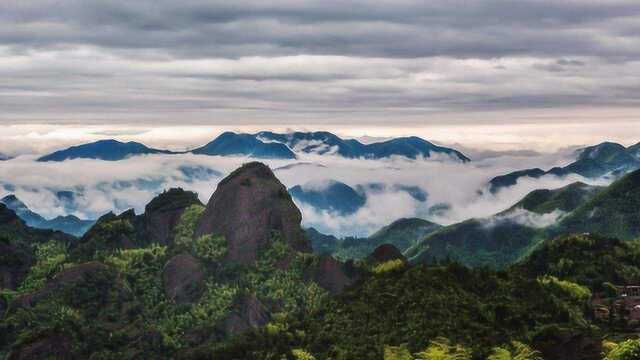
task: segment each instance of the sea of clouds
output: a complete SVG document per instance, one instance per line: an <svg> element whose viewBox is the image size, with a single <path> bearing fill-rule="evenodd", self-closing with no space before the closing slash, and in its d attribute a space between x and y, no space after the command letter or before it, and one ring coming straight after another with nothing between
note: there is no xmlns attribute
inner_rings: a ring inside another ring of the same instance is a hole
<svg viewBox="0 0 640 360"><path fill-rule="evenodd" d="M547 168L570 163L576 154L569 149L547 154L535 152L496 152L465 165L445 158L411 160L399 157L380 160L348 159L332 155L300 154L297 160L264 160L288 188L297 185L313 186L317 191L332 181L339 181L354 187L373 183L386 185L381 189L363 188L367 199L365 205L353 214L343 215L315 209L305 204L297 203L303 214L303 225L339 236L365 236L402 217L420 217L445 225L471 218L483 218L507 209L532 190L542 188L557 188L576 181L602 185L606 181L590 181L576 175L561 179L554 176L546 176L539 179L523 178L517 185L492 194L486 190L487 181L494 176L525 168L536 167ZM186 154L139 156L116 162L83 159L44 163L36 161L37 156L28 154L0 162L0 196L14 194L35 211L46 217L71 214L87 219L94 219L109 211L117 213L133 208L139 213L144 212L144 206L157 194L170 187L180 187L197 192L201 200L206 203L223 177L242 164L253 160L245 157L223 157ZM397 186L418 186L428 193L427 201L419 201ZM516 219L539 226L554 219L535 219L521 213ZM71 207L68 200L57 195L61 190L74 193Z"/></svg>

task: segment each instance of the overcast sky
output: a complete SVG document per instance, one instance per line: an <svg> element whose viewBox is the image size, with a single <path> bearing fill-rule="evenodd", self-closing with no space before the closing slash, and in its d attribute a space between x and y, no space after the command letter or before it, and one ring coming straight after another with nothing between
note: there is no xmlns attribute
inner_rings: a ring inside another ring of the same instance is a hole
<svg viewBox="0 0 640 360"><path fill-rule="evenodd" d="M513 124L606 123L614 121L627 124L618 137L640 136L633 128L640 110L640 1L491 1L411 1L399 0L347 1L327 0L317 1L105 0L5 0L0 2L0 121L3 125L25 122L47 124L78 123L84 125L167 125L194 124L224 126L284 126L327 129L336 124L356 129L366 126L396 127Z"/></svg>

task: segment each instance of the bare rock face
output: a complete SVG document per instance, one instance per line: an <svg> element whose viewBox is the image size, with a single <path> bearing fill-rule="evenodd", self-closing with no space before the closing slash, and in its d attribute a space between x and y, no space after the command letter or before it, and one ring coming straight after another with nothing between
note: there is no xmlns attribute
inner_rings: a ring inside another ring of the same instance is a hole
<svg viewBox="0 0 640 360"><path fill-rule="evenodd" d="M199 297L202 291L205 274L201 262L196 258L189 254L181 254L173 257L166 264L163 271L163 281L166 297L178 304L192 303Z"/></svg>
<svg viewBox="0 0 640 360"><path fill-rule="evenodd" d="M393 260L401 260L406 264L407 260L402 254L394 245L390 244L383 244L379 246L368 256L367 260L373 263L382 263Z"/></svg>
<svg viewBox="0 0 640 360"><path fill-rule="evenodd" d="M226 320L224 324L224 328L226 333L231 335L240 334L266 325L271 319L270 314L267 309L258 298L253 295L246 295L237 302L235 308Z"/></svg>
<svg viewBox="0 0 640 360"><path fill-rule="evenodd" d="M72 344L71 339L64 335L58 334L53 334L46 337L41 338L29 343L23 345L9 354L8 360L38 360L47 359L70 360L74 359L72 352Z"/></svg>
<svg viewBox="0 0 640 360"><path fill-rule="evenodd" d="M144 221L144 226L147 235L150 242L165 245L171 244L173 240L173 232L181 217L185 210L190 206L196 204L201 204L196 193L177 188L173 188L159 195L150 202L145 208Z"/></svg>
<svg viewBox="0 0 640 360"><path fill-rule="evenodd" d="M357 279L357 275L350 270L348 265L341 262L328 255L320 256L320 258L314 269L312 269L311 278L314 281L321 287L335 295L343 291L347 287L353 284Z"/></svg>
<svg viewBox="0 0 640 360"><path fill-rule="evenodd" d="M301 220L301 213L295 205L285 187L275 176L269 167L261 163L253 162L242 166L220 182L217 189L211 198L196 230L196 236L208 234L221 235L226 238L228 246L228 252L225 260L245 264L255 263L260 248L269 243L274 232L280 233L284 241L294 250L305 252L311 252L311 247L300 226Z"/></svg>

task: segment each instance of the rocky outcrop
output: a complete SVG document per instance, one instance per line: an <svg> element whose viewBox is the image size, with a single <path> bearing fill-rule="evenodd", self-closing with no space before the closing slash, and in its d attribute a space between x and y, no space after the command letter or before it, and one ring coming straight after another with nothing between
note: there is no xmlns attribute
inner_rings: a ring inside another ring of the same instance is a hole
<svg viewBox="0 0 640 360"><path fill-rule="evenodd" d="M323 288L333 294L337 294L343 291L347 287L353 284L357 279L357 275L354 269L350 265L351 263L344 264L330 256L326 255L324 256L320 256L316 264L310 271L310 278Z"/></svg>
<svg viewBox="0 0 640 360"><path fill-rule="evenodd" d="M14 350L7 357L8 360L39 360L46 359L71 360L75 358L72 353L72 342L69 337L61 334L52 334L48 336L43 337L29 343L25 344Z"/></svg>
<svg viewBox="0 0 640 360"><path fill-rule="evenodd" d="M397 249L394 245L390 244L382 244L375 249L368 257L367 260L372 263L382 263L393 260L401 260L406 263L407 259L403 256L399 249Z"/></svg>
<svg viewBox="0 0 640 360"><path fill-rule="evenodd" d="M226 238L228 245L228 251L225 260L245 264L254 263L258 256L259 249L270 242L274 233L279 233L284 241L294 250L305 252L311 252L311 247L300 226L301 214L284 186L275 176L269 167L261 163L253 162L242 166L220 182L209 202L196 230L196 236L208 234L221 235Z"/></svg>
<svg viewBox="0 0 640 360"><path fill-rule="evenodd" d="M33 263L33 256L26 250L12 244L5 243L0 240L0 289L8 289L15 290L25 277L30 267Z"/></svg>
<svg viewBox="0 0 640 360"><path fill-rule="evenodd" d="M265 325L270 321L271 317L269 312L259 299L253 295L245 295L238 300L231 313L224 323L224 329L227 334L234 335L243 333L253 329L256 329Z"/></svg>
<svg viewBox="0 0 640 360"><path fill-rule="evenodd" d="M202 264L198 259L189 254L181 254L173 257L169 260L165 266L162 274L165 291L167 298L179 304L191 303L198 299L201 294L203 289L204 271Z"/></svg>
<svg viewBox="0 0 640 360"><path fill-rule="evenodd" d="M173 188L160 194L149 203L145 208L144 221L144 227L149 241L153 243L158 243L162 245L170 245L173 241L174 230L185 210L192 205L197 204L202 205L196 193L177 188Z"/></svg>

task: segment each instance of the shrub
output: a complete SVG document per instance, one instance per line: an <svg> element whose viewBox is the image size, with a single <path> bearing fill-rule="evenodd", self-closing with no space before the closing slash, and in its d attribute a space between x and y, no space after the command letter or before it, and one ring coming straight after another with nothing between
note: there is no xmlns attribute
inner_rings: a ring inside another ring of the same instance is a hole
<svg viewBox="0 0 640 360"><path fill-rule="evenodd" d="M67 251L65 245L50 239L48 242L36 245L35 253L36 261L35 265L32 266L26 278L21 285L18 292L27 292L34 291L42 287L47 279L51 277L56 273L61 270L63 265L67 258Z"/></svg>
<svg viewBox="0 0 640 360"><path fill-rule="evenodd" d="M605 360L631 360L640 359L640 339L636 339L632 340L627 340L616 345L611 346L611 350L605 355Z"/></svg>
<svg viewBox="0 0 640 360"><path fill-rule="evenodd" d="M211 261L217 261L222 260L227 253L227 242L224 236L203 235L196 240L194 246L195 255L203 259Z"/></svg>
<svg viewBox="0 0 640 360"><path fill-rule="evenodd" d="M194 240L194 236L197 224L205 209L202 205L194 204L185 209L178 223L175 228L175 245L180 250L191 250Z"/></svg>
<svg viewBox="0 0 640 360"><path fill-rule="evenodd" d="M398 270L404 268L405 264L402 260L398 259L394 260L390 260L383 263L377 264L372 270L374 273L379 274Z"/></svg>

